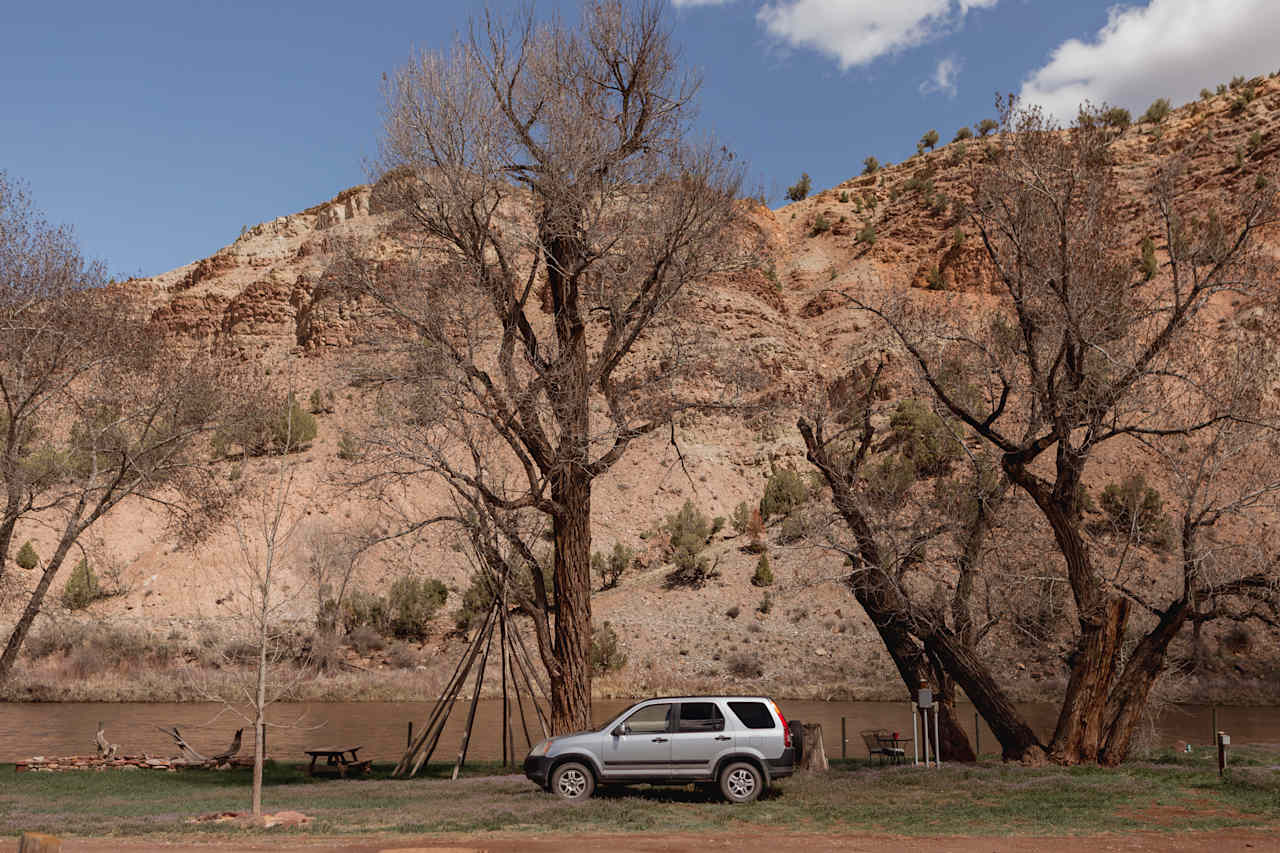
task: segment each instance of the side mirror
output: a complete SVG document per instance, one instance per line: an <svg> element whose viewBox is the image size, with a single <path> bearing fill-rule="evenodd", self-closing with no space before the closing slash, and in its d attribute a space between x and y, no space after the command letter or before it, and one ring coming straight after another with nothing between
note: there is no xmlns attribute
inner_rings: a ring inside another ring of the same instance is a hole
<svg viewBox="0 0 1280 853"><path fill-rule="evenodd" d="M714 721L713 725L712 727L714 731L723 731L725 727L725 722L723 718Z"/></svg>
<svg viewBox="0 0 1280 853"><path fill-rule="evenodd" d="M619 737L627 733L625 726L620 724L614 728L611 732L611 736L615 737Z"/></svg>

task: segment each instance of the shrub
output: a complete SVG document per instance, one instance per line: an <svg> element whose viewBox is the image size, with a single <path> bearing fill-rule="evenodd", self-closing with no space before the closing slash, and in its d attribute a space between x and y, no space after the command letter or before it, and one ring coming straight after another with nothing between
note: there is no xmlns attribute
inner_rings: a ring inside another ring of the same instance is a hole
<svg viewBox="0 0 1280 853"><path fill-rule="evenodd" d="M1236 655L1247 653L1252 645L1252 637L1246 626L1240 624L1236 624L1226 632L1221 641L1222 646L1229 652Z"/></svg>
<svg viewBox="0 0 1280 853"><path fill-rule="evenodd" d="M359 654L366 655L373 651L380 651L386 646L381 633L371 626L363 625L348 633L346 640L349 646Z"/></svg>
<svg viewBox="0 0 1280 853"><path fill-rule="evenodd" d="M739 605L732 605L724 614L730 619L736 619L740 615L741 609Z"/></svg>
<svg viewBox="0 0 1280 853"><path fill-rule="evenodd" d="M1256 190L1261 191L1266 189L1269 184L1269 180L1266 175L1260 173L1256 175L1254 185Z"/></svg>
<svg viewBox="0 0 1280 853"><path fill-rule="evenodd" d="M1219 84L1216 88L1216 95L1225 95L1228 91L1228 86L1225 84Z"/></svg>
<svg viewBox="0 0 1280 853"><path fill-rule="evenodd" d="M749 540L746 550L750 553L761 553L766 549L763 538L765 529L764 520L758 508L751 511L750 521L746 530Z"/></svg>
<svg viewBox="0 0 1280 853"><path fill-rule="evenodd" d="M1244 85L1247 79L1242 75L1235 75L1230 82L1230 89L1234 90Z"/></svg>
<svg viewBox="0 0 1280 853"><path fill-rule="evenodd" d="M1153 240L1149 236L1145 236L1142 241L1141 248L1141 269L1144 277L1144 281L1149 281L1158 273L1158 263L1155 254L1155 245Z"/></svg>
<svg viewBox="0 0 1280 853"><path fill-rule="evenodd" d="M64 587L61 598L64 606L71 610L79 610L87 607L102 596L97 577L86 558L83 558L74 568Z"/></svg>
<svg viewBox="0 0 1280 853"><path fill-rule="evenodd" d="M699 589L713 574L708 558L700 555L710 536L710 522L693 504L691 500L686 500L680 511L668 517L665 526L667 532L670 558L675 567L666 579L668 587L686 586Z"/></svg>
<svg viewBox="0 0 1280 853"><path fill-rule="evenodd" d="M723 516L717 516L713 518L710 537L715 537L718 533L724 529L727 519ZM834 270L832 276L834 279Z"/></svg>
<svg viewBox="0 0 1280 853"><path fill-rule="evenodd" d="M806 536L806 530L804 522L798 515L789 515L783 520L779 535L779 543L785 545L800 541Z"/></svg>
<svg viewBox="0 0 1280 853"><path fill-rule="evenodd" d="M959 142L973 138L973 132L968 126L960 127L953 138L952 142Z"/></svg>
<svg viewBox="0 0 1280 853"><path fill-rule="evenodd" d="M1158 491L1148 486L1142 474L1136 474L1119 483L1107 484L1100 497L1101 507L1116 527L1126 531L1138 541L1147 543L1158 549L1171 545L1172 529L1163 512L1163 501Z"/></svg>
<svg viewBox="0 0 1280 853"><path fill-rule="evenodd" d="M634 558L634 551L618 541L608 556L598 552L592 555L592 570L601 580L601 591L608 590L616 587L622 575L631 564Z"/></svg>
<svg viewBox="0 0 1280 853"><path fill-rule="evenodd" d="M862 174L865 175L875 174L881 167L881 166L877 158L873 156L869 156L865 158L863 163L864 167Z"/></svg>
<svg viewBox="0 0 1280 853"><path fill-rule="evenodd" d="M841 191L839 198L840 203L847 203L849 200L849 195L847 191Z"/></svg>
<svg viewBox="0 0 1280 853"><path fill-rule="evenodd" d="M761 678L764 673L763 665L759 657L753 654L745 653L735 653L728 658L727 665L728 674L738 678Z"/></svg>
<svg viewBox="0 0 1280 853"><path fill-rule="evenodd" d="M927 289L934 291L942 290L943 280L939 267L935 265L930 268L926 274L926 279Z"/></svg>
<svg viewBox="0 0 1280 853"><path fill-rule="evenodd" d="M803 200L809 195L811 188L811 181L810 177L807 173L803 173L797 183L789 187L786 193L787 199L791 201L796 202Z"/></svg>
<svg viewBox="0 0 1280 853"><path fill-rule="evenodd" d="M294 395L290 394L287 399L284 412L280 413L273 422L271 435L275 450L298 450L308 445L315 439L317 432L317 423L315 417L303 409Z"/></svg>
<svg viewBox="0 0 1280 853"><path fill-rule="evenodd" d="M381 634L386 631L390 620L390 616L386 599L362 590L353 590L342 603L340 618L344 630L348 635L360 628L368 628Z"/></svg>
<svg viewBox="0 0 1280 853"><path fill-rule="evenodd" d="M999 128L999 124L996 120L989 118L985 118L979 122L977 128L979 137L985 137Z"/></svg>
<svg viewBox="0 0 1280 853"><path fill-rule="evenodd" d="M730 523L737 534L741 535L747 533L751 522L751 509L745 501L736 505L730 516Z"/></svg>
<svg viewBox="0 0 1280 853"><path fill-rule="evenodd" d="M1101 117L1105 125L1122 130L1126 129L1132 124L1132 120L1130 111L1124 108L1118 107L1112 107L1103 112Z"/></svg>
<svg viewBox="0 0 1280 853"><path fill-rule="evenodd" d="M448 593L443 583L436 579L420 579L412 577L402 577L393 582L389 591L388 609L390 618L390 633L401 639L424 639L427 634L427 625L447 599Z"/></svg>
<svg viewBox="0 0 1280 853"><path fill-rule="evenodd" d="M21 568L29 571L35 569L39 562L39 557L31 541L27 540L21 547L15 559L16 564Z"/></svg>
<svg viewBox="0 0 1280 853"><path fill-rule="evenodd" d="M495 591L491 587L486 577L479 571L472 575L470 584L463 594L461 604L454 617L455 625L458 630L467 631L480 626L486 617L493 603Z"/></svg>
<svg viewBox="0 0 1280 853"><path fill-rule="evenodd" d="M868 223L859 231L855 238L855 243L861 243L871 247L876 243L877 237L874 226Z"/></svg>
<svg viewBox="0 0 1280 853"><path fill-rule="evenodd" d="M224 457L231 446L238 445L246 455L259 455L274 451L295 451L304 448L317 436L316 418L304 409L292 393L282 400L259 398L244 401L235 415L212 439L215 456Z"/></svg>
<svg viewBox="0 0 1280 853"><path fill-rule="evenodd" d="M411 669L419 663L419 656L407 643L396 643L388 650L387 661L392 667L399 669Z"/></svg>
<svg viewBox="0 0 1280 853"><path fill-rule="evenodd" d="M762 554L758 562L753 576L751 579L751 585L759 587L764 587L771 586L774 581L774 576L768 558L767 554Z"/></svg>
<svg viewBox="0 0 1280 853"><path fill-rule="evenodd" d="M933 150L938 142L940 137L936 129L929 129L921 138L918 144L918 150L923 147Z"/></svg>
<svg viewBox="0 0 1280 853"><path fill-rule="evenodd" d="M1247 143L1247 149L1250 154L1254 154L1261 148L1262 142L1262 136L1260 131L1255 130L1249 135Z"/></svg>
<svg viewBox="0 0 1280 853"><path fill-rule="evenodd" d="M351 433L344 433L339 441L337 456L342 459L350 461L354 461L360 459L362 455L360 443Z"/></svg>
<svg viewBox="0 0 1280 853"><path fill-rule="evenodd" d="M1141 119L1142 123L1160 124L1168 115L1172 108L1170 102L1167 98L1159 98L1150 105L1144 113Z"/></svg>
<svg viewBox="0 0 1280 853"><path fill-rule="evenodd" d="M320 389L314 389L310 398L310 412L314 414L331 413L335 412L335 395L333 391L322 392Z"/></svg>
<svg viewBox="0 0 1280 853"><path fill-rule="evenodd" d="M1210 99L1214 94L1207 88L1202 88L1200 91L1200 98L1202 101L1206 101Z"/></svg>
<svg viewBox="0 0 1280 853"><path fill-rule="evenodd" d="M890 419L890 432L883 446L894 451L903 459L909 461L916 474L923 476L938 476L949 471L952 463L961 453L960 443L941 417L919 401L907 398L899 403Z"/></svg>
<svg viewBox="0 0 1280 853"><path fill-rule="evenodd" d="M593 676L622 669L626 664L627 660L626 656L619 648L619 641L616 632L609 621L605 621L602 626L598 627L593 630L589 655L589 661Z"/></svg>
<svg viewBox="0 0 1280 853"><path fill-rule="evenodd" d="M756 608L757 612L767 615L771 611L773 604L770 594L766 591L764 594L760 603Z"/></svg>
<svg viewBox="0 0 1280 853"><path fill-rule="evenodd" d="M808 484L799 473L789 468L774 469L767 483L759 507L762 518L767 521L771 517L777 515L789 515L795 508L804 504L810 498Z"/></svg>
<svg viewBox="0 0 1280 853"><path fill-rule="evenodd" d="M815 219L811 231L810 236L817 236L830 230L830 224L823 214L819 213Z"/></svg>
<svg viewBox="0 0 1280 853"><path fill-rule="evenodd" d="M1245 153L1243 147L1238 146L1235 151L1235 156L1234 167L1237 171L1243 169L1245 160Z"/></svg>

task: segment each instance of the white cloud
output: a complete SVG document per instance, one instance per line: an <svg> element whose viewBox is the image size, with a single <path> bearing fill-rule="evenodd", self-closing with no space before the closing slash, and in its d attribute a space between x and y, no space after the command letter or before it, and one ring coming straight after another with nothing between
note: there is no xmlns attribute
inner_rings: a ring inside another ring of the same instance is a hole
<svg viewBox="0 0 1280 853"><path fill-rule="evenodd" d="M957 78L962 67L962 62L954 57L948 57L941 60L938 64L933 75L928 79L922 82L919 87L921 94L942 93L953 99L957 94Z"/></svg>
<svg viewBox="0 0 1280 853"><path fill-rule="evenodd" d="M811 48L835 58L842 70L869 63L879 57L922 44L945 33L957 25L971 9L994 7L999 0L777 0L763 6L757 13L757 19L771 35L794 47Z"/></svg>
<svg viewBox="0 0 1280 853"><path fill-rule="evenodd" d="M1073 118L1084 100L1141 110L1158 97L1169 97L1175 104L1195 98L1202 87L1212 88L1237 74L1252 75L1273 70L1280 61L1280 4L1274 0L1152 0L1144 7L1112 7L1107 22L1092 41L1068 40L1055 49L1048 64L1032 73L1023 84L1020 96L1065 121Z"/></svg>
<svg viewBox="0 0 1280 853"><path fill-rule="evenodd" d="M672 0L673 4L676 8L689 7L726 5L727 3L734 2L734 0Z"/></svg>

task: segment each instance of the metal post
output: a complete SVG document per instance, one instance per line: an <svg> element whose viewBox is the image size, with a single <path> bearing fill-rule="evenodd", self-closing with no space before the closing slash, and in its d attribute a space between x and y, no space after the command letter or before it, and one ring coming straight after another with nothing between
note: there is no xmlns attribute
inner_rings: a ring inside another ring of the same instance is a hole
<svg viewBox="0 0 1280 853"><path fill-rule="evenodd" d="M1220 777L1224 776L1227 763L1227 748L1230 743L1230 738L1224 731L1217 731L1216 736L1218 755L1218 771Z"/></svg>
<svg viewBox="0 0 1280 853"><path fill-rule="evenodd" d="M924 740L923 749L924 764L927 769L930 765L930 738L929 727L930 709L926 707L921 709L921 716L923 740Z"/></svg>
<svg viewBox="0 0 1280 853"><path fill-rule="evenodd" d="M934 735L934 739L935 767L940 768L941 764L940 749L939 726L939 705L935 705L933 711Z"/></svg>
<svg viewBox="0 0 1280 853"><path fill-rule="evenodd" d="M842 759L847 759L847 718L842 716L841 721L841 743L842 747L841 756Z"/></svg>
<svg viewBox="0 0 1280 853"><path fill-rule="evenodd" d="M920 762L920 745L917 720L918 716L917 706L913 701L911 704L912 713L913 733L913 766L918 766Z"/></svg>
<svg viewBox="0 0 1280 853"><path fill-rule="evenodd" d="M1217 709L1216 704L1212 706L1211 717L1211 738L1215 741L1219 731L1218 726Z"/></svg>

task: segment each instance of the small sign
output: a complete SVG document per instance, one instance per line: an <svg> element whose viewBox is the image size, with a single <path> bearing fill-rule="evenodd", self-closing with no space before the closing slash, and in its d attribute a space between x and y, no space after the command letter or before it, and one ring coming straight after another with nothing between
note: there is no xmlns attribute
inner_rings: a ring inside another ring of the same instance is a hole
<svg viewBox="0 0 1280 853"><path fill-rule="evenodd" d="M1225 746L1226 745L1230 745L1230 736L1224 733L1220 733L1219 738L1221 744Z"/></svg>
<svg viewBox="0 0 1280 853"><path fill-rule="evenodd" d="M925 688L918 691L917 707L924 709L931 708L933 704L932 699L932 693L930 689Z"/></svg>

